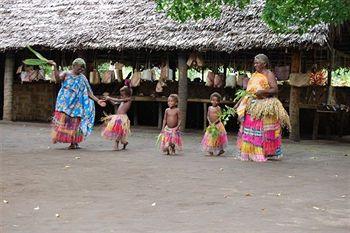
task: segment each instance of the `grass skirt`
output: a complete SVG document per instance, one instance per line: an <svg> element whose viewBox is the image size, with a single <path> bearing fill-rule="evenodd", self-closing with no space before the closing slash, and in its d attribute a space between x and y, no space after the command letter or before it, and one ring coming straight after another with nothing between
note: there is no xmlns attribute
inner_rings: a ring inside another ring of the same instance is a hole
<svg viewBox="0 0 350 233"><path fill-rule="evenodd" d="M216 124L208 126L205 133L201 143L202 147L202 150L206 152L212 153L215 155L219 154L225 148L226 148L228 142L227 135L224 125L220 122ZM217 128L215 129L211 128L213 127Z"/></svg>
<svg viewBox="0 0 350 233"><path fill-rule="evenodd" d="M128 116L125 114L118 114L116 115L111 115L109 120L106 126L103 130L101 134L105 139L112 140L121 141L122 143L126 143L128 138L128 136L130 133L130 122Z"/></svg>
<svg viewBox="0 0 350 233"><path fill-rule="evenodd" d="M182 150L182 146L183 144L181 135L180 131L175 129L176 128L169 128L167 125L162 133L161 131L160 138L160 147L161 151L164 151L168 149L169 145L170 144L174 144L176 150Z"/></svg>
<svg viewBox="0 0 350 233"><path fill-rule="evenodd" d="M240 158L245 161L250 160L261 162L266 162L268 157L272 158L274 157L278 159L283 156L281 148L281 126L279 122L276 118L272 117L266 117L263 119L253 119L250 114L246 114L243 123L242 123L239 131L237 145L240 152Z"/></svg>
<svg viewBox="0 0 350 233"><path fill-rule="evenodd" d="M83 141L83 134L80 129L81 119L82 118L76 117L71 117L66 114L62 112L55 111L54 114L52 122L52 142L55 143L59 142L60 143L79 143Z"/></svg>

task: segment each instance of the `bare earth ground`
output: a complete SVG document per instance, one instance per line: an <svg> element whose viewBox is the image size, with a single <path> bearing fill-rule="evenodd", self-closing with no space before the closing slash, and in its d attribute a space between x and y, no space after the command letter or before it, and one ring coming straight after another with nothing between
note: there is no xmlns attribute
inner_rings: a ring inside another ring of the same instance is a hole
<svg viewBox="0 0 350 233"><path fill-rule="evenodd" d="M350 144L326 141L303 141L299 143L284 141L284 160L265 163L242 162L231 156L237 152L233 146L234 138L230 137L230 145L225 157L205 157L200 151L199 144L201 137L200 132L188 133L184 136L185 148L182 154L177 156L163 156L155 149L155 137L159 131L142 127L134 129L128 150L123 152L111 152L112 143L101 138L98 129L81 145L83 149L75 151L68 151L63 144L51 145L49 124L19 123L0 122L0 170L0 188L1 192L0 215L0 233L20 232L27 233L54 233L146 232L174 233L239 232L322 232L327 233L350 232Z"/></svg>

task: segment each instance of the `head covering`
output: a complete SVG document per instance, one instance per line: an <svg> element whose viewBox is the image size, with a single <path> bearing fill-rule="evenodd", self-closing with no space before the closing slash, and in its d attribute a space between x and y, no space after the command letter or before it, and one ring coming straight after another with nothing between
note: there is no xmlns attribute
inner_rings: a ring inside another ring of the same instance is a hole
<svg viewBox="0 0 350 233"><path fill-rule="evenodd" d="M269 66L269 61L268 57L264 54L259 54L257 55L256 55L254 59L262 63L265 63L267 67L268 64Z"/></svg>
<svg viewBox="0 0 350 233"><path fill-rule="evenodd" d="M76 58L72 63L73 66L78 65L80 65L84 67L85 69L86 67L86 61L85 63L84 59L80 58Z"/></svg>

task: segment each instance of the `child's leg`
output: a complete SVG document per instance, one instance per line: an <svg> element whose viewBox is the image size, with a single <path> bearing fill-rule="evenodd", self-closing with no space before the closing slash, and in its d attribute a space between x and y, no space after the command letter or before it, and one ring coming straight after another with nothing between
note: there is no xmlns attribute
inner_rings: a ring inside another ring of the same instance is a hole
<svg viewBox="0 0 350 233"><path fill-rule="evenodd" d="M163 152L167 154L168 156L170 154L169 147L170 146L166 146L163 148Z"/></svg>
<svg viewBox="0 0 350 233"><path fill-rule="evenodd" d="M128 144L128 142L126 141L121 143L123 144L123 148L121 149L126 150L126 148Z"/></svg>
<svg viewBox="0 0 350 233"><path fill-rule="evenodd" d="M76 149L76 147L75 143L71 143L69 147L67 148L70 149Z"/></svg>
<svg viewBox="0 0 350 233"><path fill-rule="evenodd" d="M225 153L226 152L222 149L223 150L220 150L217 156L219 156Z"/></svg>
<svg viewBox="0 0 350 233"><path fill-rule="evenodd" d="M175 154L175 144L174 143L170 143L169 146L169 150L171 154Z"/></svg>
<svg viewBox="0 0 350 233"><path fill-rule="evenodd" d="M120 141L116 140L113 148L115 150L119 150L119 142Z"/></svg>

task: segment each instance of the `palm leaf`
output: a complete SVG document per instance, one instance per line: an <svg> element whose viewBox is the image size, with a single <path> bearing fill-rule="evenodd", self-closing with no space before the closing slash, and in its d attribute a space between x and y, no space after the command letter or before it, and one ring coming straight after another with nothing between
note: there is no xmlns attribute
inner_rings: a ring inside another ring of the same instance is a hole
<svg viewBox="0 0 350 233"><path fill-rule="evenodd" d="M46 62L47 64L48 60L49 59L47 59L38 52L36 51L28 45L27 47L30 51L34 53L36 57L40 59L42 61Z"/></svg>
<svg viewBox="0 0 350 233"><path fill-rule="evenodd" d="M47 64L47 63L39 59L26 59L22 62L26 65L35 66L39 66Z"/></svg>

